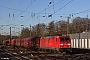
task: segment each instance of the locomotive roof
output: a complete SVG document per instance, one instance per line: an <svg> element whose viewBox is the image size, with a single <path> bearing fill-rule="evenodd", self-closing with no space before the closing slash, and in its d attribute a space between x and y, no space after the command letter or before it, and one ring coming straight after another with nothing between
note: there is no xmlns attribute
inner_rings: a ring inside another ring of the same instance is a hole
<svg viewBox="0 0 90 60"><path fill-rule="evenodd" d="M46 38L51 38L55 36L46 36L48 37L43 37Z"/></svg>
<svg viewBox="0 0 90 60"><path fill-rule="evenodd" d="M54 38L56 36L48 36L46 37L42 37L45 38ZM68 36L59 36L62 37L70 37ZM58 36L58 35L57 34L57 36Z"/></svg>

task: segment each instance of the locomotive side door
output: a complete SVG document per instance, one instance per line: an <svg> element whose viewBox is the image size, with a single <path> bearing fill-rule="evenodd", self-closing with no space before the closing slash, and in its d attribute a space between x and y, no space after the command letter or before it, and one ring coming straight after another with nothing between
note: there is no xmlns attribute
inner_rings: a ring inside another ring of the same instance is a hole
<svg viewBox="0 0 90 60"><path fill-rule="evenodd" d="M60 38L61 37L57 36L55 38L55 45L56 49L59 49L60 47Z"/></svg>

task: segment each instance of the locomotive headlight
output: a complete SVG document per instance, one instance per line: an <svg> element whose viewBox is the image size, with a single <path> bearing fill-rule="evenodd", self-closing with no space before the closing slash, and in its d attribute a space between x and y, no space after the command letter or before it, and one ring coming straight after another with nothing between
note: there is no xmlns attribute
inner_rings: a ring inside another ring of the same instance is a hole
<svg viewBox="0 0 90 60"><path fill-rule="evenodd" d="M68 44L69 49L71 46L71 44Z"/></svg>
<svg viewBox="0 0 90 60"><path fill-rule="evenodd" d="M59 44L62 45L64 44Z"/></svg>
<svg viewBox="0 0 90 60"><path fill-rule="evenodd" d="M67 44L70 45L72 44Z"/></svg>

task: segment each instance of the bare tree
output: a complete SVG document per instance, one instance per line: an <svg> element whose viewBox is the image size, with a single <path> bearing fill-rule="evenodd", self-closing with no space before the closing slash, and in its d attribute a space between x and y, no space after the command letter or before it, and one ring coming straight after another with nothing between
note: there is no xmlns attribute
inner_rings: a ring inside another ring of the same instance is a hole
<svg viewBox="0 0 90 60"><path fill-rule="evenodd" d="M29 28L23 28L21 32L21 38L31 37L30 36L30 32Z"/></svg>

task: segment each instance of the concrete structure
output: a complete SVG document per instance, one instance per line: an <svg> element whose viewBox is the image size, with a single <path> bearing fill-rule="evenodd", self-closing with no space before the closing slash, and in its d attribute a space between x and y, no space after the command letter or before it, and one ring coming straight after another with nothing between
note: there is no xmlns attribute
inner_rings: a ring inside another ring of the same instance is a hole
<svg viewBox="0 0 90 60"><path fill-rule="evenodd" d="M71 39L71 44L72 48L77 48L86 49L90 49L90 32L84 32L82 33L70 34L69 35Z"/></svg>

